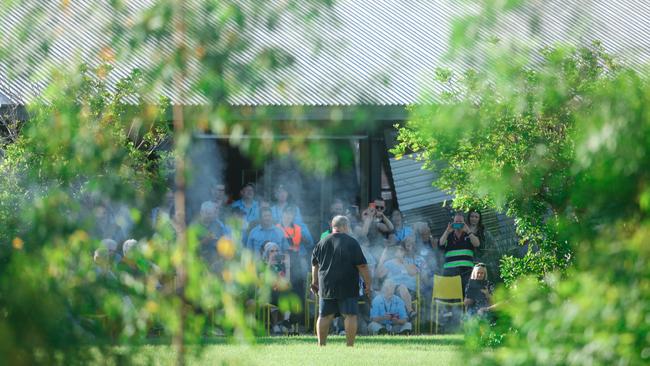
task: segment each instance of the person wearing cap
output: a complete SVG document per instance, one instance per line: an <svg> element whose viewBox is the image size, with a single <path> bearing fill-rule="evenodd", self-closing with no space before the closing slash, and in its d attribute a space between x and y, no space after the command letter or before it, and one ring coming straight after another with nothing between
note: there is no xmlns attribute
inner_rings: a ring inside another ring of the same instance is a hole
<svg viewBox="0 0 650 366"><path fill-rule="evenodd" d="M243 186L240 192L241 198L235 201L231 206L233 209L237 209L243 212L244 218L247 223L258 221L260 218L260 207L258 201L255 200L255 188L253 183L248 183Z"/></svg>

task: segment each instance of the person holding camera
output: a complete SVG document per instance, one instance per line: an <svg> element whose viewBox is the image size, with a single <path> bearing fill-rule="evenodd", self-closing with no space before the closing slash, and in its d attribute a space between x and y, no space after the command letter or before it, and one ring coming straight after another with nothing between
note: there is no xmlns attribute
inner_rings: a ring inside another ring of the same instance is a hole
<svg viewBox="0 0 650 366"><path fill-rule="evenodd" d="M386 202L379 198L369 204L368 209L363 212L362 217L364 221L368 220L368 225L367 236L375 257L379 257L384 246L387 236L394 231L394 226L387 216L384 214L386 207Z"/></svg>
<svg viewBox="0 0 650 366"><path fill-rule="evenodd" d="M283 253L279 244L271 241L267 241L262 244L261 250L262 260L265 266L265 270L273 272L277 277L277 281L273 285L271 292L271 297L269 303L272 305L271 310L271 328L273 334L286 334L289 330L291 313L287 312L281 313L279 309L279 303L280 297L288 292L291 287L290 279L291 275L290 257L287 253Z"/></svg>
<svg viewBox="0 0 650 366"><path fill-rule="evenodd" d="M381 293L374 298L372 302L370 315L372 322L367 326L372 335L391 333L406 333L412 331L412 326L408 319L405 303L402 299L394 294L396 285L392 280L386 279L382 286Z"/></svg>
<svg viewBox="0 0 650 366"><path fill-rule="evenodd" d="M480 240L469 228L465 223L464 217L462 213L458 212L454 216L453 222L448 224L447 228L439 240L439 247L444 253L443 276L453 276L460 275L462 283L463 289L467 286L474 264L475 250L480 244Z"/></svg>

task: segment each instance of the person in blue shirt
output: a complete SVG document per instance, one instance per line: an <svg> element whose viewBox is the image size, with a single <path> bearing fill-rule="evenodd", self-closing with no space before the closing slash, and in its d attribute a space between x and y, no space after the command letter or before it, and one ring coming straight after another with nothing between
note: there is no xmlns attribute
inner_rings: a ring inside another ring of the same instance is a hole
<svg viewBox="0 0 650 366"><path fill-rule="evenodd" d="M214 201L204 201L201 206L198 222L199 234L199 252L202 259L211 267L218 268L218 257L216 249L216 244L222 236L231 236L231 231L219 218L219 207Z"/></svg>
<svg viewBox="0 0 650 366"><path fill-rule="evenodd" d="M260 207L259 203L255 199L255 188L252 183L248 183L243 186L240 192L241 197L242 198L232 203L231 208L240 210L243 213L246 223L249 223L260 220Z"/></svg>
<svg viewBox="0 0 650 366"><path fill-rule="evenodd" d="M390 220L393 224L394 228L393 232L389 235L389 240L394 244L400 243L406 239L406 237L413 235L413 229L409 226L404 225L403 219L403 215L400 210L396 209L392 212Z"/></svg>
<svg viewBox="0 0 650 366"><path fill-rule="evenodd" d="M260 224L251 230L247 238L246 244L246 248L253 251L257 255L261 255L261 250L265 242L270 241L280 244L282 252L284 252L289 248L286 239L285 241L284 233L281 229L274 225L273 220L272 213L269 208L262 208L260 215L261 217Z"/></svg>
<svg viewBox="0 0 650 366"><path fill-rule="evenodd" d="M408 319L405 303L402 299L394 294L396 285L392 280L388 279L383 282L380 294L376 295L372 302L370 314L371 322L368 326L370 333L374 335L378 334L393 333L406 333L412 331L412 326Z"/></svg>
<svg viewBox="0 0 650 366"><path fill-rule="evenodd" d="M409 314L414 313L412 303L412 299L416 291L416 285L417 283L416 276L418 272L416 265L405 262L405 250L403 246L385 247L379 260L376 271L377 278L384 278L396 284L398 294L405 303L406 308ZM390 248L395 248L391 250L394 252L392 260L389 252Z"/></svg>
<svg viewBox="0 0 650 366"><path fill-rule="evenodd" d="M271 207L273 219L276 224L281 223L282 219L283 212L289 203L289 193L286 187L282 183L276 187L275 194L276 203ZM295 212L293 222L296 224L300 225L304 224L300 209L296 204L295 207Z"/></svg>

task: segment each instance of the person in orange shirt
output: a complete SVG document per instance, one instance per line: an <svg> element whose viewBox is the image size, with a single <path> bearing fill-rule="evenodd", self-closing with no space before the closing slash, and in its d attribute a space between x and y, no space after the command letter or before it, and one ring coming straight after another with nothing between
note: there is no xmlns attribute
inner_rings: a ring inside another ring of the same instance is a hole
<svg viewBox="0 0 650 366"><path fill-rule="evenodd" d="M299 296L303 296L304 292L305 280L307 272L307 256L309 255L313 245L313 241L310 233L306 226L295 223L296 206L290 205L286 205L283 210L281 221L276 226L283 231L285 240L288 244L288 252L290 259L291 267L291 282L293 291Z"/></svg>

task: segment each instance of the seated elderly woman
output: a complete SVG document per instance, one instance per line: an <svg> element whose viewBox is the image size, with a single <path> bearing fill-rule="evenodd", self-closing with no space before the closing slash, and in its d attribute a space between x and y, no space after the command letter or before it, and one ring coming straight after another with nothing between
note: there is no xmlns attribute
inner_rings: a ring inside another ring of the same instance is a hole
<svg viewBox="0 0 650 366"><path fill-rule="evenodd" d="M119 252L117 243L114 239L106 238L101 241L101 245L108 251L108 259L111 265L115 265L115 264L120 262L123 254Z"/></svg>
<svg viewBox="0 0 650 366"><path fill-rule="evenodd" d="M398 246L386 247L383 252L377 265L376 274L378 278L384 278L395 283L398 294L404 302L409 316L414 316L414 311L412 304L412 299L413 295L416 291L416 276L418 272L417 266L413 264L409 264L405 259L406 251L402 245ZM389 248L393 248L394 258L389 259Z"/></svg>
<svg viewBox="0 0 650 366"><path fill-rule="evenodd" d="M112 270L112 265L111 260L110 253L108 249L104 247L95 250L93 257L93 260L95 264L95 272L98 278L103 278L113 280L117 280L117 277Z"/></svg>
<svg viewBox="0 0 650 366"><path fill-rule="evenodd" d="M289 330L291 312L285 312L281 317L278 307L280 296L287 294L290 287L290 260L288 254L283 254L279 244L271 241L266 241L261 248L261 257L266 269L274 273L277 277L271 289L271 295L269 303L272 305L271 312L271 329L274 334L286 334Z"/></svg>
<svg viewBox="0 0 650 366"><path fill-rule="evenodd" d="M476 315L481 316L487 316L489 312L493 310L495 306L492 302L493 284L488 281L488 276L486 266L482 263L478 263L473 268L465 292L465 298L464 302L468 316L472 316Z"/></svg>
<svg viewBox="0 0 650 366"><path fill-rule="evenodd" d="M133 278L143 280L147 282L150 278L155 278L154 282L157 290L161 289L163 287L159 281L160 269L156 264L148 260L144 253L147 249L146 243L144 244L134 239L128 239L122 243L123 256L121 261L116 265L116 274L119 278L123 274L127 274L133 277Z"/></svg>

